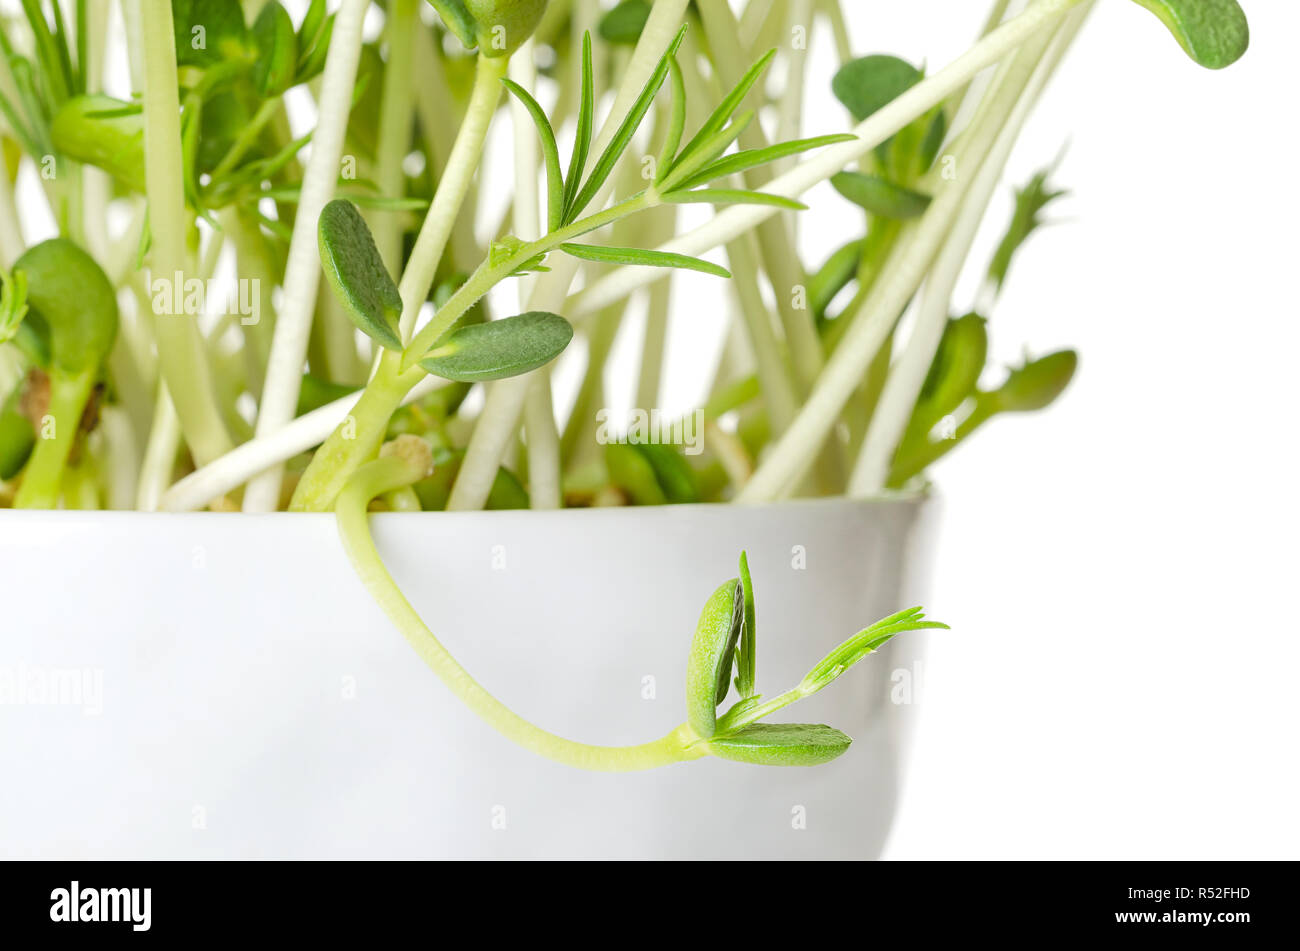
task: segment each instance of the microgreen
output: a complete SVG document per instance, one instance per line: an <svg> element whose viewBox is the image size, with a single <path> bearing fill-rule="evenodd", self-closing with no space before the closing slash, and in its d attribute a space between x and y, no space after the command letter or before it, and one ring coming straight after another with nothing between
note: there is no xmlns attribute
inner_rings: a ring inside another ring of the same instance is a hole
<svg viewBox="0 0 1300 951"><path fill-rule="evenodd" d="M423 657L467 703L510 737L545 755L586 768L638 769L710 755L751 763L810 765L842 755L850 739L828 725L771 723L766 718L823 688L898 633L938 626L912 608L849 638L784 694L758 694L754 588L748 561L709 598L689 650L687 721L658 741L617 751L570 742L527 724L474 685L412 612L374 552L365 515L373 499L392 510L769 502L789 497L921 486L938 461L995 416L1036 412L1057 400L1077 371L1078 355L1064 348L1008 369L990 366L988 336L1020 252L1062 194L1053 163L1015 192L1015 209L976 302L959 300L959 278L1013 139L1092 6L1084 0L1035 0L997 23L966 54L939 68L849 49L838 0L802 5L834 29L842 64L826 91L846 107L829 128L799 128L808 56L774 41L785 14L734 20L725 6L634 0L571 9L537 0L429 0L440 24L431 26L411 2L146 0L128 56L103 56L88 5L25 0L0 26L0 104L9 170L0 187L34 179L59 237L24 250L25 221L5 221L7 271L0 271L0 347L19 370L0 400L0 499L31 507L77 504L100 475L77 462L83 444L136 463L139 506L192 509L241 497L247 512L278 505L284 465L309 450L289 508L336 512L344 544L369 587ZM630 292L650 282L634 391L647 412L659 399L684 270L734 280L737 328L705 406L699 457L664 441L602 439L596 424L615 340L627 334ZM1135 0L1158 18L1195 63L1218 70L1247 51L1250 28L1234 0ZM148 314L156 281L203 284L230 266L261 314ZM816 225L836 250L807 270L791 239L804 194L826 182L842 197ZM576 332L587 336L585 377L560 437L548 373ZM484 170L504 110L516 119L513 193ZM133 419L133 444L95 425L99 401ZM316 122L303 129L287 105L307 93L316 100ZM126 61L139 67L135 86L93 72ZM58 424L47 437L22 411L36 405ZM684 205L710 205L699 228L685 232ZM118 296L136 303L118 346ZM507 291L522 298L514 317L492 314ZM10 193L0 214L28 217ZM177 459L199 471L173 484ZM40 166L37 179L19 178L19 162ZM445 50L448 33L473 55ZM870 486L852 477L869 459ZM151 403L176 411L150 419Z"/></svg>

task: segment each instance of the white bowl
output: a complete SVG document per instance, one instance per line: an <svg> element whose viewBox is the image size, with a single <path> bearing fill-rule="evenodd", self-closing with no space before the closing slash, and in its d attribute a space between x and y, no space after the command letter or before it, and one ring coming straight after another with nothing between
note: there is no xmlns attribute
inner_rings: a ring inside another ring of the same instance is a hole
<svg viewBox="0 0 1300 951"><path fill-rule="evenodd" d="M372 602L343 555L332 515L165 515L0 512L0 757L0 856L38 858L297 857L871 858L881 851L894 810L909 709L890 694L922 642L908 634L779 719L829 723L855 737L852 748L834 763L812 768L772 768L706 759L637 774L594 774L555 764L507 742L453 699ZM437 635L480 682L518 712L554 732L593 744L635 744L658 738L683 720L686 653L702 604L748 549L757 601L758 689L770 695L792 687L828 649L880 617L919 602L909 569L927 506L915 498L872 502L810 501L749 508L722 506L375 516L375 539L394 576Z"/></svg>

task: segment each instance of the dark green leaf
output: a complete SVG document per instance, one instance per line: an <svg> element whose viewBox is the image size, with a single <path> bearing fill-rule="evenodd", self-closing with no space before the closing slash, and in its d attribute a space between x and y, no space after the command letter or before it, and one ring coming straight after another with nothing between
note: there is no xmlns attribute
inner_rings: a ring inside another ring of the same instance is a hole
<svg viewBox="0 0 1300 951"><path fill-rule="evenodd" d="M431 374L449 380L465 382L489 381L521 375L551 362L566 348L573 335L573 328L562 316L543 311L534 311L499 320L462 327L446 338L420 360L420 365Z"/></svg>
<svg viewBox="0 0 1300 951"><path fill-rule="evenodd" d="M611 44L635 45L639 38L651 11L651 3L647 0L623 0L619 4L607 12L601 19L598 30L602 38Z"/></svg>
<svg viewBox="0 0 1300 951"><path fill-rule="evenodd" d="M669 64L685 34L686 27L683 26L617 131L593 168L592 173L574 200L566 215L566 223L574 221L599 193L631 141L670 71Z"/></svg>
<svg viewBox="0 0 1300 951"><path fill-rule="evenodd" d="M607 444L604 451L605 463L611 485L623 491L633 505L642 506L666 505L668 500L649 458L641 451L641 447L628 443L616 442Z"/></svg>
<svg viewBox="0 0 1300 951"><path fill-rule="evenodd" d="M313 47L325 22L326 8L325 0L311 0L298 31L297 38L300 51L305 51Z"/></svg>
<svg viewBox="0 0 1300 951"><path fill-rule="evenodd" d="M831 185L843 196L875 216L897 220L906 220L918 217L925 212L931 201L931 197L898 185L876 176L846 170L831 177Z"/></svg>
<svg viewBox="0 0 1300 951"><path fill-rule="evenodd" d="M688 188L738 173L813 149L855 140L855 136L847 134L835 134L777 144L759 149L741 151L719 159L706 166L689 178L682 187Z"/></svg>
<svg viewBox="0 0 1300 951"><path fill-rule="evenodd" d="M278 0L272 0L263 7L252 28L253 38L257 48L257 57L254 63L252 75L253 83L264 98L270 98L283 94L293 83L297 72L298 58L297 38L290 17Z"/></svg>
<svg viewBox="0 0 1300 951"><path fill-rule="evenodd" d="M503 84L527 109L536 127L541 144L546 172L548 195L548 233L556 231L563 225L564 183L560 165L559 153L553 128L540 105L531 94L509 79L502 79Z"/></svg>
<svg viewBox="0 0 1300 951"><path fill-rule="evenodd" d="M697 625L688 660L687 685L688 722L697 735L706 739L714 735L716 723L716 709L725 697L730 686L735 649L744 621L744 603L738 579L733 578L717 588L706 603Z"/></svg>
<svg viewBox="0 0 1300 951"><path fill-rule="evenodd" d="M759 765L776 766L813 766L829 762L846 752L852 741L847 735L826 725L802 724L774 724L756 723L748 726L736 733L712 738L708 744L711 753L720 758Z"/></svg>
<svg viewBox="0 0 1300 951"><path fill-rule="evenodd" d="M673 504L685 504L699 502L699 493L697 479L694 471L676 446L656 443L642 443L635 447L649 462L667 502Z"/></svg>
<svg viewBox="0 0 1300 951"><path fill-rule="evenodd" d="M703 203L718 205L748 204L768 206L797 211L807 210L807 206L797 200L762 192L743 190L715 189L699 189L691 191L676 191L660 197L663 202L673 204Z"/></svg>
<svg viewBox="0 0 1300 951"><path fill-rule="evenodd" d="M971 313L948 321L927 377L923 385L905 441L928 437L930 430L943 418L957 411L966 400L973 395L987 360L988 340L985 319L977 314Z"/></svg>
<svg viewBox="0 0 1300 951"><path fill-rule="evenodd" d="M1140 5L1154 13L1167 27L1190 57L1199 64L1210 69L1221 69L1237 61L1249 47L1249 26L1244 12L1236 0L1134 0Z"/></svg>
<svg viewBox="0 0 1300 951"><path fill-rule="evenodd" d="M593 131L594 111L594 79L592 58L591 35L585 31L582 44L581 97L575 142L565 183L563 221L572 221L570 213L582 182L590 149Z"/></svg>
<svg viewBox="0 0 1300 951"><path fill-rule="evenodd" d="M35 433L31 423L24 414L6 405L0 412L0 481L11 479L20 472L26 463L35 444Z"/></svg>
<svg viewBox="0 0 1300 951"><path fill-rule="evenodd" d="M323 72L335 22L336 14L330 14L325 21L319 32L317 42L307 50L300 50L300 60L295 82L300 83L308 82Z"/></svg>
<svg viewBox="0 0 1300 951"><path fill-rule="evenodd" d="M840 68L833 79L832 88L835 95L846 107L857 122L863 121L908 90L922 79L921 71L900 58L888 55L873 55L851 61Z"/></svg>
<svg viewBox="0 0 1300 951"><path fill-rule="evenodd" d="M701 259L674 253L640 249L603 247L591 245L566 243L560 245L559 250L583 260L599 263L623 265L676 268L696 271L724 278L731 278L730 272L719 266Z"/></svg>
<svg viewBox="0 0 1300 951"><path fill-rule="evenodd" d="M661 183L672 167L684 130L686 110L686 95L683 75L675 56L669 60L671 82L673 95L667 130L662 148L657 161L655 183Z"/></svg>
<svg viewBox="0 0 1300 951"><path fill-rule="evenodd" d="M751 67L710 116L683 150L678 161L684 163L697 158L704 152L706 144L726 126L758 80L766 70L776 54L776 50L770 50Z"/></svg>
<svg viewBox="0 0 1300 951"><path fill-rule="evenodd" d="M227 0L171 0L177 60L178 65L210 66L231 59L238 59L245 55L244 43L246 32L241 5Z"/></svg>
<svg viewBox="0 0 1300 951"><path fill-rule="evenodd" d="M401 351L402 343L397 328L402 306L400 294L384 264L368 228L355 205L345 199L334 199L322 211L318 222L319 251L325 276L352 322L375 341L392 350Z"/></svg>

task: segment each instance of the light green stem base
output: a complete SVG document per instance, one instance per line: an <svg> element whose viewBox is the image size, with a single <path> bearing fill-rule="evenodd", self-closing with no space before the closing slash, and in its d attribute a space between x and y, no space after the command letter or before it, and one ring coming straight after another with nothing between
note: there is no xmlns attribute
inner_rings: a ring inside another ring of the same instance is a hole
<svg viewBox="0 0 1300 951"><path fill-rule="evenodd" d="M50 381L50 400L47 412L47 421L52 430L45 436L46 421L37 427L37 442L25 469L22 484L13 502L16 508L37 509L53 509L58 503L65 469L94 380L94 371L72 376L52 373Z"/></svg>
<svg viewBox="0 0 1300 951"><path fill-rule="evenodd" d="M525 720L492 696L451 656L424 623L392 579L377 552L369 527L367 509L372 498L405 487L423 475L410 462L395 456L378 459L360 468L344 487L335 508L342 542L362 582L422 659L457 698L506 738L544 757L563 764L592 771L613 772L640 771L707 756L708 746L684 723L659 740L631 747L608 747L583 744L552 734Z"/></svg>

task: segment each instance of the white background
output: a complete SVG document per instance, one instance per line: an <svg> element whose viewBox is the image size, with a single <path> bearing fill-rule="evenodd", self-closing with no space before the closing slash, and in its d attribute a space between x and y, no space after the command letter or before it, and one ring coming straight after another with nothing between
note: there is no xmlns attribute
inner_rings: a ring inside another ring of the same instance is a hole
<svg viewBox="0 0 1300 951"><path fill-rule="evenodd" d="M997 420L935 470L943 509L929 607L955 630L932 638L923 678L920 726L899 820L887 854L893 858L1299 858L1300 625L1292 612L1297 575L1296 355L1300 347L1297 133L1294 121L1295 59L1286 46L1300 31L1300 9L1279 0L1246 2L1254 30L1251 53L1227 72L1209 73L1191 64L1152 16L1124 0L1103 0L1043 101L1012 161L1009 182L1020 182L1071 143L1058 179L1074 193L1054 211L1064 222L1033 239L1016 265L989 330L1001 355L1075 346L1083 358L1075 385L1047 415ZM887 51L940 66L977 30L985 4L918 1L851 4L855 53Z"/></svg>
<svg viewBox="0 0 1300 951"><path fill-rule="evenodd" d="M1102 1L1045 97L1012 160L1007 185L1022 182L1070 143L1057 179L1073 193L1050 213L1063 222L1033 239L1017 261L989 328L1000 360L1072 345L1082 352L1081 372L1063 400L1045 415L997 420L934 470L943 509L927 608L955 629L931 639L921 695L919 729L899 820L887 854L893 858L1300 858L1300 767L1297 762L1300 631L1291 610L1297 575L1295 359L1300 347L1297 137L1294 37L1300 35L1300 8L1283 0L1248 1L1255 40L1246 60L1219 74L1192 65L1151 15L1125 0ZM890 52L939 68L963 50L977 32L987 4L953 0L848 3L855 53ZM720 291L705 278L677 285L667 407L684 409L697 399L713 358L708 345L726 320ZM808 262L856 235L859 216L824 186L813 193L801 232ZM836 60L827 35L815 33L805 134L843 130L848 118L827 91ZM985 263L1011 209L1004 193L974 259Z"/></svg>

